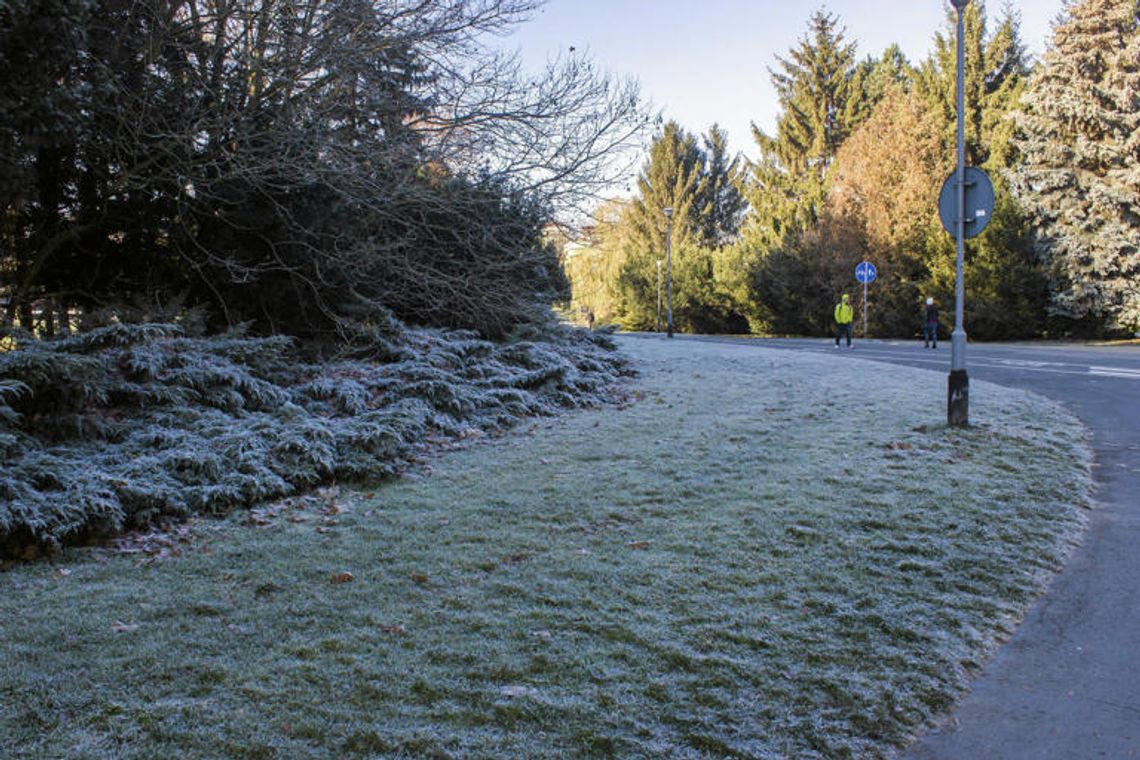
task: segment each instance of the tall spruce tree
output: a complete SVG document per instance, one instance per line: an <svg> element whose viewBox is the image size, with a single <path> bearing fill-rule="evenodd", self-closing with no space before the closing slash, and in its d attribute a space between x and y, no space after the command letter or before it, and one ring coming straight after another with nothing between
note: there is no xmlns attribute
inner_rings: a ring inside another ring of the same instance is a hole
<svg viewBox="0 0 1140 760"><path fill-rule="evenodd" d="M746 203L741 191L742 171L740 156L728 156L728 134L715 123L703 138L705 161L704 171L706 178L704 198L701 199L705 210L702 237L703 244L709 247L719 248L732 242L738 236Z"/></svg>
<svg viewBox="0 0 1140 760"><path fill-rule="evenodd" d="M622 321L628 327L646 329L655 324L658 286L657 259L666 259L666 234L669 224L664 209L672 208L671 240L674 284L674 312L679 320L693 302L694 284L686 281L686 267L681 264L694 251L698 250L705 219L702 200L708 188L703 174L704 156L695 137L674 121L668 121L651 144L649 155L638 178L638 195L626 209L622 222L625 229L625 262L621 273Z"/></svg>
<svg viewBox="0 0 1140 760"><path fill-rule="evenodd" d="M626 208L621 221L622 267L619 283L622 323L630 328L651 329L656 321L658 284L657 261L666 259L666 232L669 225L663 209L672 208L672 267L674 324L682 331L719 332L747 329L742 318L733 312L730 301L717 284L714 271L716 250L708 237L710 230L727 230L728 215L719 222L712 217L727 210L713 202L719 193L722 203L726 192L717 192L715 186L724 184L732 166L722 151L720 157L704 152L697 138L674 122L667 122L655 138L638 181L639 195ZM715 143L719 138L709 137Z"/></svg>
<svg viewBox="0 0 1140 760"><path fill-rule="evenodd" d="M1033 252L1025 212L1012 196L1006 176L1018 160L1011 114L1017 110L1029 74L1029 60L1021 40L1019 18L1007 3L994 25L990 24L983 0L973 0L964 12L966 62L964 80L966 94L965 128L967 164L984 167L993 182L997 199L988 229L967 244L965 277L967 329L973 337L988 339L1030 337L1040 330L1047 299L1044 273ZM949 12L945 32L936 35L934 52L920 67L915 90L939 123L943 155L953 157L956 143L956 12ZM936 221L931 204L929 235L922 253L929 276L917 284L923 292L947 303L954 292L955 250L952 237L946 234ZM930 188L935 198L938 186Z"/></svg>
<svg viewBox="0 0 1140 760"><path fill-rule="evenodd" d="M810 176L822 183L832 159L840 145L853 128L861 90L855 58L855 43L845 43L843 30L838 27L838 19L832 14L816 11L809 20L809 33L790 53L788 58L778 57L779 70L769 70L783 111L772 148L781 165L794 175Z"/></svg>
<svg viewBox="0 0 1140 760"><path fill-rule="evenodd" d="M1038 231L1037 250L1051 268L1054 312L1075 319L1091 318L1111 330L1140 329L1140 22L1140 4L1135 0L1083 0L1070 5L1057 27L1041 68L1022 97L1023 108L1016 121L1021 132L1016 144L1024 159L1013 179L1018 198L1031 211Z"/></svg>
<svg viewBox="0 0 1140 760"><path fill-rule="evenodd" d="M817 10L808 21L808 31L786 58L777 57L778 68L769 70L782 109L774 137L753 125L753 137L760 154L759 160L749 165L743 187L749 210L742 225L742 238L729 257L738 273L730 278L736 282L730 287L755 332L773 328L773 319L780 307L767 301L770 290L760 279L771 276L775 253L780 260L798 256L796 238L817 225L824 202L829 168L841 144L867 114L864 80L873 67L855 62L855 43L847 43L836 16Z"/></svg>
<svg viewBox="0 0 1140 760"><path fill-rule="evenodd" d="M1009 147L1013 135L1007 117L1015 109L1029 73L1029 60L1020 36L1020 23L1017 15L1009 6L1005 7L993 32L989 34L986 7L983 0L973 0L964 11L964 32L965 63L964 80L966 105L965 122L967 163L971 165L988 165L995 169L1007 168L1014 160ZM957 70L956 47L956 11L951 11L947 18L947 32L935 34L935 49L919 69L916 82L918 90L931 108L942 115L944 144L952 151L956 143L956 92Z"/></svg>

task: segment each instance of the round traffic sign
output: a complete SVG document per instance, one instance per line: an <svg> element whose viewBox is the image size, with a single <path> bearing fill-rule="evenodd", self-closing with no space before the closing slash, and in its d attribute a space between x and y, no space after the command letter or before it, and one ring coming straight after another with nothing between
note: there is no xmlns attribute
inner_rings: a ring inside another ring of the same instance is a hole
<svg viewBox="0 0 1140 760"><path fill-rule="evenodd" d="M876 279L877 271L874 265L867 261L863 261L855 268L855 274L857 281L864 284L872 282Z"/></svg>
<svg viewBox="0 0 1140 760"><path fill-rule="evenodd" d="M992 182L983 170L971 166L965 168L965 178L964 237L971 238L981 233L989 223L993 211L995 198ZM945 181L940 192L939 201L939 215L945 229L952 235L957 235L958 205L956 178L958 174L955 170Z"/></svg>

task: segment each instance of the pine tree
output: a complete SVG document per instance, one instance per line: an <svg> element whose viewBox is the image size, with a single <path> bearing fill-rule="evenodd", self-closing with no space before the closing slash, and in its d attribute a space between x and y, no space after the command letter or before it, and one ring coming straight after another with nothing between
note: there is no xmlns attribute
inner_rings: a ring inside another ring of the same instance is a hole
<svg viewBox="0 0 1140 760"><path fill-rule="evenodd" d="M863 100L866 101L868 110L884 98L889 90L895 87L901 87L905 92L910 90L917 76L917 72L897 43L886 48L878 60L868 58L861 66L865 71L862 79L863 89Z"/></svg>
<svg viewBox="0 0 1140 760"><path fill-rule="evenodd" d="M715 123L703 138L705 158L704 172L706 179L705 196L702 200L705 210L705 223L702 232L702 242L709 247L720 248L730 243L738 236L746 203L741 192L742 170L740 156L728 156L727 133Z"/></svg>
<svg viewBox="0 0 1140 760"><path fill-rule="evenodd" d="M1007 3L991 33L984 2L973 0L964 12L964 43L966 58L964 78L966 100L965 129L967 164L982 166L994 184L996 204L987 229L966 246L966 328L973 337L988 339L1030 337L1039 333L1047 299L1042 268L1036 260L1028 237L1025 211L1012 196L1006 175L1019 162L1011 116L1017 109L1028 78L1029 62L1020 34L1020 19ZM944 170L952 170L956 144L956 11L947 15L947 33L936 35L934 52L920 68L915 90L936 118L942 145L941 153L952 161ZM952 237L944 232L934 216L934 204L923 255L927 278L917 284L924 294L949 303L954 291L956 253ZM930 191L935 199L942 177Z"/></svg>
<svg viewBox="0 0 1140 760"><path fill-rule="evenodd" d="M967 164L1001 170L1011 165L1010 141L1012 136L1007 117L1016 107L1029 72L1029 62L1021 40L1018 16L1007 5L993 34L988 34L985 2L974 0L964 10L964 33L965 65L964 80L966 105L965 128ZM942 115L944 146L953 153L956 142L957 109L956 104L957 61L956 46L956 11L950 11L947 21L948 32L935 34L935 50L919 68L916 87L931 108Z"/></svg>
<svg viewBox="0 0 1140 760"><path fill-rule="evenodd" d="M706 226L706 211L702 202L707 193L707 182L703 172L705 158L695 138L674 121L666 123L654 140L638 180L639 195L628 207L622 221L625 232L625 263L621 274L622 320L626 327L647 329L655 325L657 297L657 259L666 259L666 234L669 224L664 209L672 208L671 236L674 291L674 313L679 324L695 300L696 283L687 282L685 259L698 254L702 232Z"/></svg>
<svg viewBox="0 0 1140 760"><path fill-rule="evenodd" d="M856 79L855 43L846 44L836 16L817 10L809 20L809 34L790 53L789 58L778 58L780 71L770 70L783 112L778 124L773 151L783 167L794 175L809 175L822 182L832 159L840 145L852 129L861 85Z"/></svg>
<svg viewBox="0 0 1140 760"><path fill-rule="evenodd" d="M779 305L762 302L773 289L759 280L772 270L770 257L778 254L781 261L800 249L796 238L817 226L824 204L828 174L838 148L868 113L864 82L873 67L855 62L855 43L848 44L835 16L818 10L810 17L808 33L785 58L778 57L778 70L769 69L782 110L774 137L753 126L753 137L760 154L759 160L749 165L743 191L750 208L743 224L742 240L727 257L736 269L730 288L755 331L771 329ZM788 292L789 281L780 284L781 292ZM804 288L818 287L804 279ZM781 297L781 303L792 302Z"/></svg>
<svg viewBox="0 0 1140 760"><path fill-rule="evenodd" d="M808 228L815 224L822 199L826 173L840 145L853 128L859 111L863 72L855 64L855 44L845 44L836 16L817 10L809 20L809 32L789 54L788 58L777 57L780 71L769 69L782 109L774 138L753 125L753 136L760 153L760 160L753 164L745 192L752 211L746 223L746 235L751 245L762 251L770 251L790 233Z"/></svg>
<svg viewBox="0 0 1140 760"><path fill-rule="evenodd" d="M1140 329L1140 66L1140 5L1134 0L1083 0L1070 5L1057 27L1041 68L1022 98L1023 109L1017 119L1020 135L1016 143L1024 162L1013 177L1017 195L1031 212L1039 232L1037 250L1052 269L1053 308L1057 314L1075 319L1094 318L1113 331Z"/></svg>

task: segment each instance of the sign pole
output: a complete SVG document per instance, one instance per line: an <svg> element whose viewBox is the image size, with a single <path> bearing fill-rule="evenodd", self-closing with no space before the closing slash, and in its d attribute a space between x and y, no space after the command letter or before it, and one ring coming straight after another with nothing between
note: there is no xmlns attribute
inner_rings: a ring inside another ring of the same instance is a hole
<svg viewBox="0 0 1140 760"><path fill-rule="evenodd" d="M966 183L965 168L964 121L964 11L970 0L951 0L957 11L957 161L956 194L957 198L956 229L956 287L955 326L951 336L951 369L948 380L948 424L953 427L968 427L969 382L966 367L966 334L963 323L964 311L964 250L966 214L965 201Z"/></svg>
<svg viewBox="0 0 1140 760"><path fill-rule="evenodd" d="M866 280L863 283L863 335L864 341L867 337L867 292L868 284Z"/></svg>
<svg viewBox="0 0 1140 760"><path fill-rule="evenodd" d="M668 207L663 210L667 220L666 241L666 263L667 275L666 279L667 295L667 338L673 338L674 332L672 300L672 272L671 249L671 231L673 211L673 207Z"/></svg>
<svg viewBox="0 0 1140 760"><path fill-rule="evenodd" d="M857 281L863 284L863 303L862 307L863 317L863 338L867 339L868 325L867 317L868 305L868 285L876 279L877 275L877 271L875 267L871 262L865 260L856 266L855 270L855 274Z"/></svg>

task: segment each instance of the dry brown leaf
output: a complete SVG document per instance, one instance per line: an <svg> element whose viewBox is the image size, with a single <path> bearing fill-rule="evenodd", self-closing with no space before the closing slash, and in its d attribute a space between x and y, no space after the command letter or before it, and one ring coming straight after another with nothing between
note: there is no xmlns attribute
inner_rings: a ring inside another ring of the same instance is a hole
<svg viewBox="0 0 1140 760"><path fill-rule="evenodd" d="M355 576L351 572L343 571L335 573L331 576L330 581L335 584L342 584L351 582L355 580Z"/></svg>
<svg viewBox="0 0 1140 760"><path fill-rule="evenodd" d="M119 633L127 633L136 631L140 626L136 623L127 624L116 620L112 626L112 631Z"/></svg>
<svg viewBox="0 0 1140 760"><path fill-rule="evenodd" d="M394 625L381 625L381 630L386 633L394 635L407 635L407 630L403 624L396 624Z"/></svg>
<svg viewBox="0 0 1140 760"><path fill-rule="evenodd" d="M650 547L651 543L650 541L642 540L628 542L627 546L632 549L637 550L644 550Z"/></svg>
<svg viewBox="0 0 1140 760"><path fill-rule="evenodd" d="M423 584L429 580L429 576L427 574L420 572L411 572L410 577L414 582Z"/></svg>

